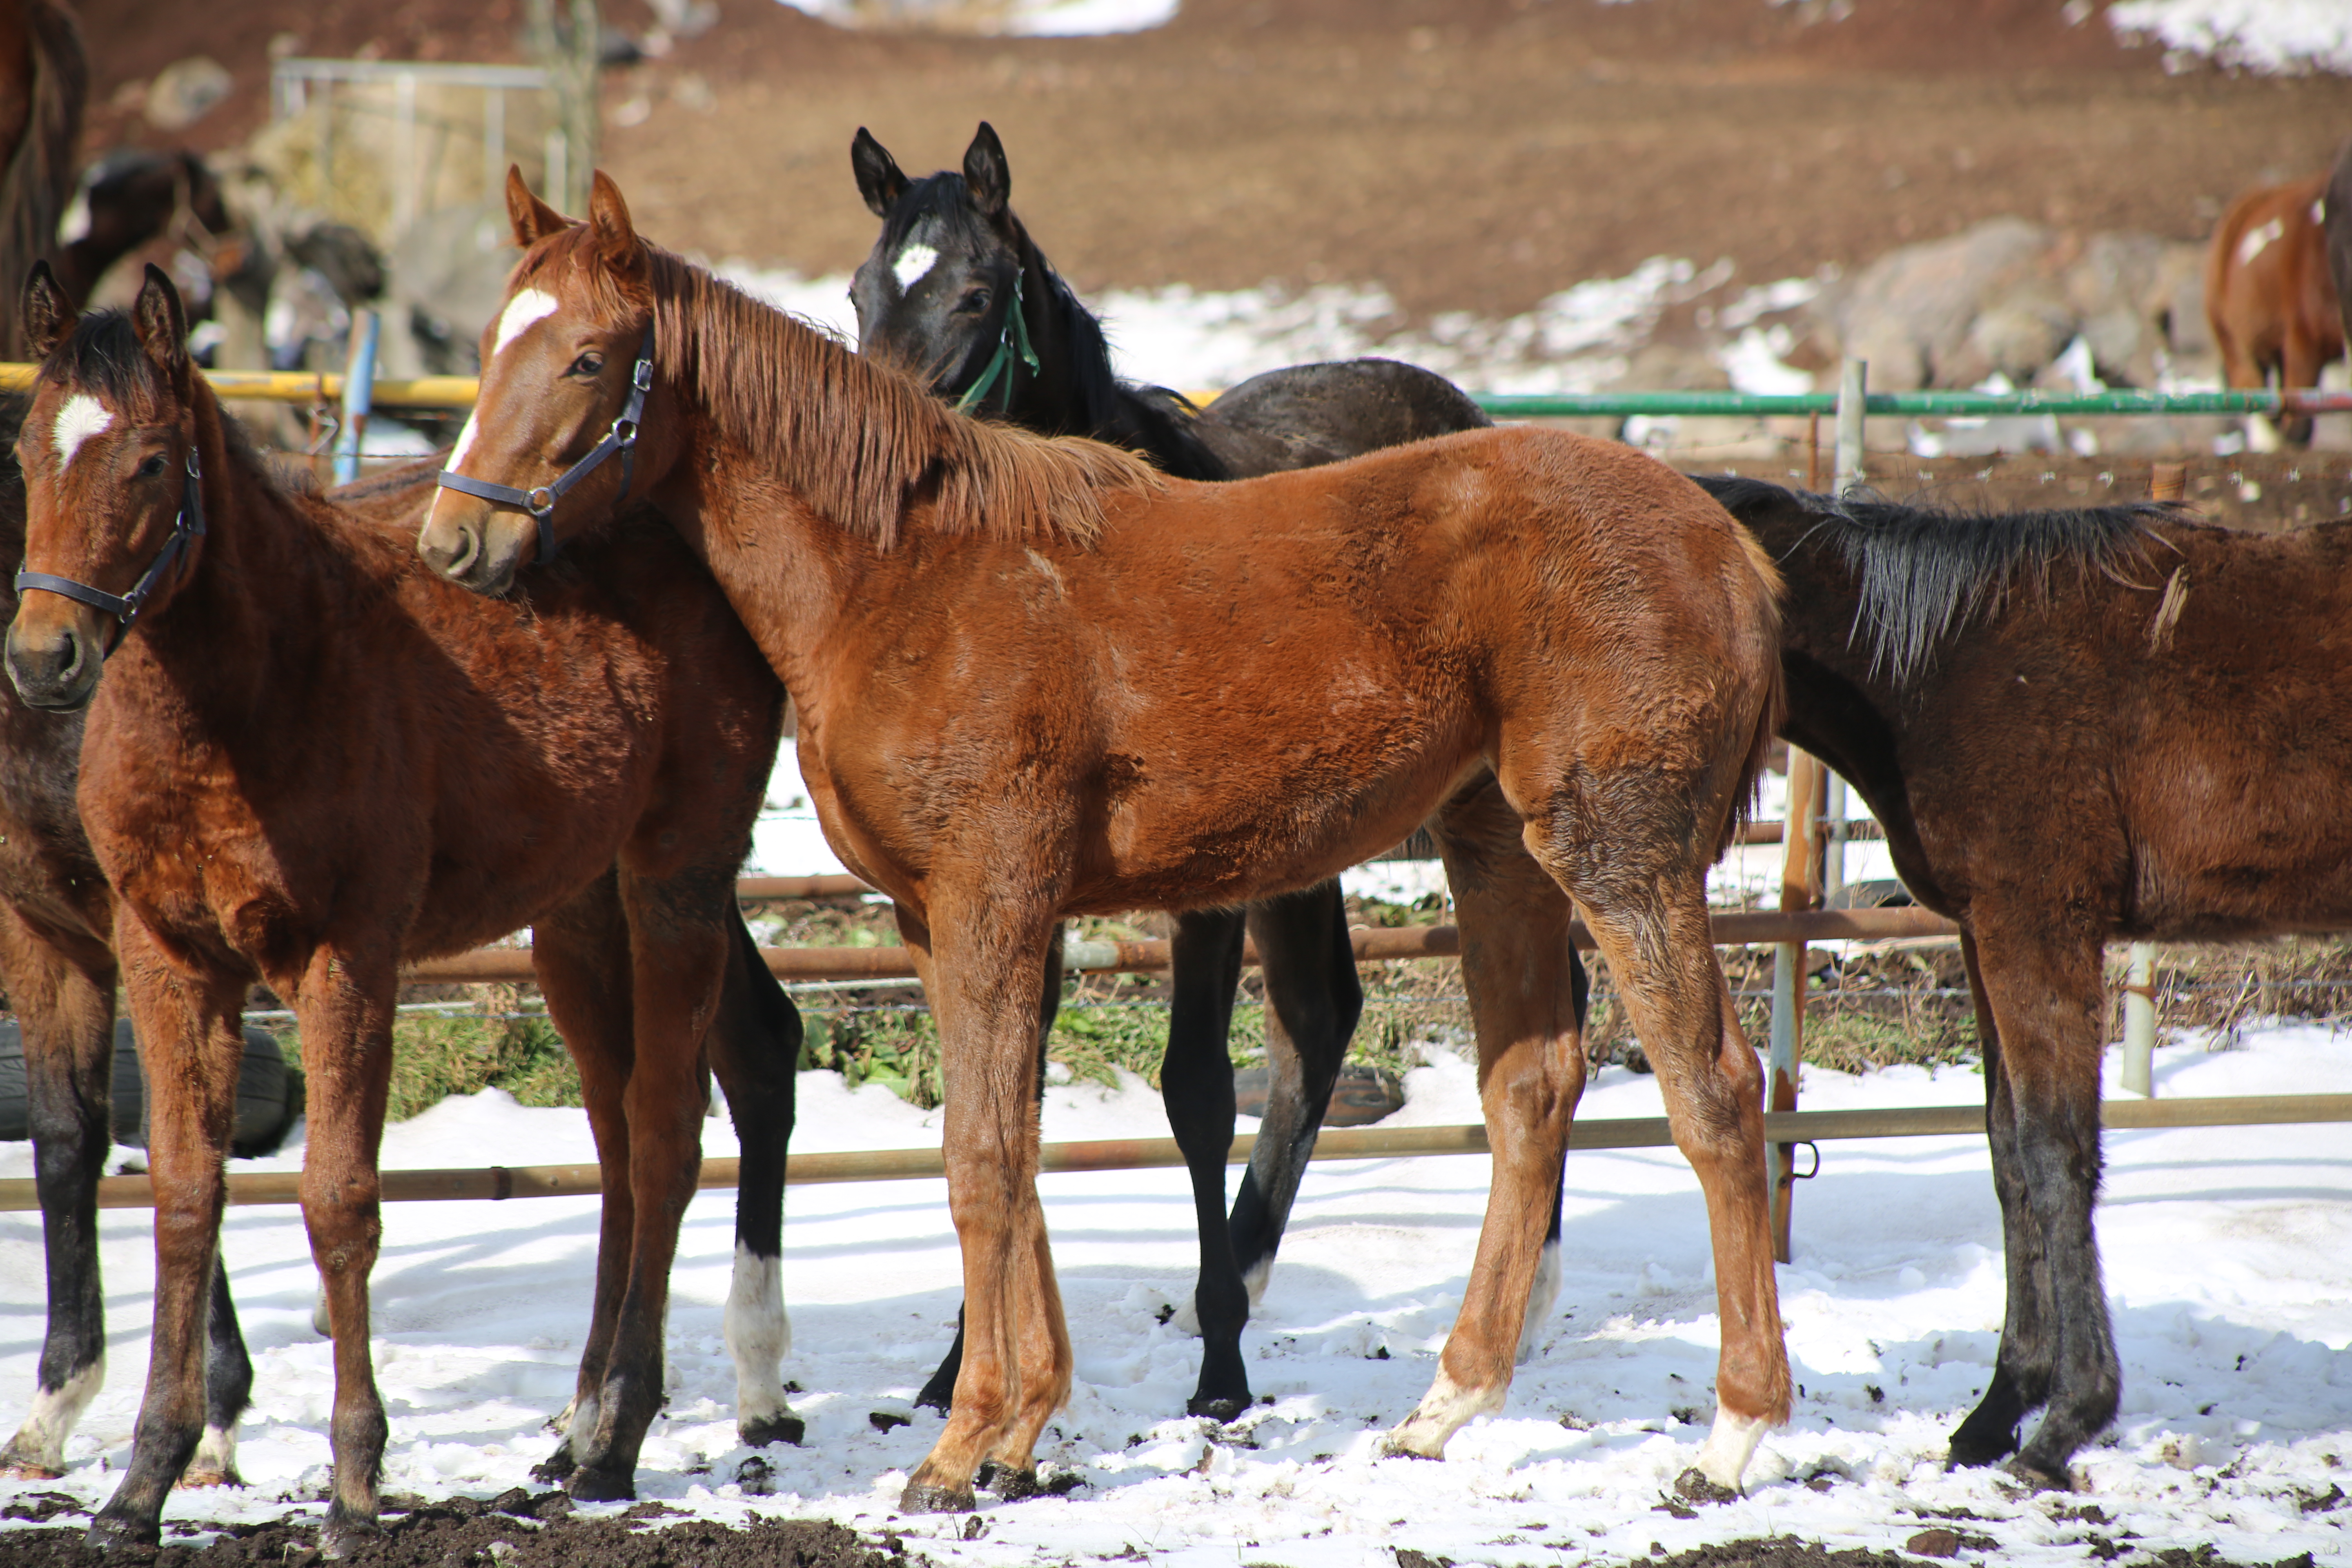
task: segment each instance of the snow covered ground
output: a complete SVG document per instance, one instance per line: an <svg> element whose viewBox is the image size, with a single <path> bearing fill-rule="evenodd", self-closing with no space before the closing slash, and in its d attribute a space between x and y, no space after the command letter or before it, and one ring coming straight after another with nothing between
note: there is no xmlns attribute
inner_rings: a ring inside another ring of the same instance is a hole
<svg viewBox="0 0 2352 1568"><path fill-rule="evenodd" d="M965 1521L892 1518L897 1490L940 1429L931 1414L884 1433L868 1413L902 1413L950 1336L959 1275L939 1181L793 1188L785 1269L807 1447L768 1449L774 1495L743 1496L719 1320L731 1250L730 1202L709 1193L689 1210L669 1331L674 1396L644 1449L641 1493L727 1521L756 1509L899 1531L936 1561L998 1565L1120 1554L1185 1566L1386 1564L1400 1545L1467 1563L1574 1564L1774 1531L1886 1549L1954 1510L2011 1564L2080 1563L2092 1531L2148 1549L2210 1542L2234 1561L2346 1560L2352 1509L2303 1513L2298 1500L2352 1477L2352 1159L2337 1127L2114 1133L2101 1226L2127 1392L2113 1440L2084 1452L2081 1497L2020 1497L1995 1474L1943 1472L1944 1436L1986 1384L2002 1310L2000 1237L1980 1138L1832 1143L1797 1200L1797 1259L1779 1275L1801 1398L1791 1424L1765 1441L1743 1500L1678 1520L1657 1507L1705 1435L1717 1333L1698 1189L1673 1151L1577 1154L1570 1163L1564 1289L1537 1359L1520 1371L1506 1412L1463 1429L1443 1463L1374 1458L1375 1441L1422 1394L1463 1288L1483 1205L1488 1163L1465 1157L1322 1163L1312 1170L1271 1288L1245 1341L1261 1405L1234 1434L1181 1415L1199 1346L1160 1318L1192 1282L1195 1241L1181 1171L1046 1176L1043 1185L1077 1354L1078 1387L1040 1456L1087 1479L1074 1497L984 1508L984 1534L965 1542ZM388 1490L489 1495L519 1484L552 1443L538 1425L567 1399L591 1283L593 1200L392 1205L376 1281L378 1370L392 1417ZM276 1518L325 1478L330 1351L309 1329L311 1270L293 1210L233 1209L226 1248L257 1364L257 1405L242 1426L247 1492L175 1494L166 1520ZM99 1500L125 1458L145 1357L152 1230L135 1211L103 1217L113 1363L55 1489ZM387 1166L584 1161L590 1145L580 1112L520 1110L496 1092L446 1102L389 1133ZM2225 1053L2177 1043L2158 1053L2161 1095L2352 1090L2352 1048L2320 1029L2264 1027ZM0 1426L24 1415L42 1322L37 1218L0 1215ZM938 1116L817 1074L803 1079L800 1148L917 1146L938 1139ZM1809 1071L1807 1107L1977 1102L1974 1074L1901 1069L1858 1079ZM1166 1133L1155 1095L1054 1089L1048 1138ZM1412 1075L1402 1121L1451 1123L1476 1117L1470 1068L1445 1055ZM1585 1099L1587 1117L1657 1115L1655 1080L1609 1068ZM0 1143L0 1175L29 1174L28 1146ZM724 1120L709 1122L709 1152L733 1151ZM2087 1501L2111 1523L2060 1518Z"/></svg>

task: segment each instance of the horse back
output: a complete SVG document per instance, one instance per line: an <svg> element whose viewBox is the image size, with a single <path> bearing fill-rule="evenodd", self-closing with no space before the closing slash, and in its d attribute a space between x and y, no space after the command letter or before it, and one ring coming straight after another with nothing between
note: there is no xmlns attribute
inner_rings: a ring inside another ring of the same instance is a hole
<svg viewBox="0 0 2352 1568"><path fill-rule="evenodd" d="M2215 230L2206 268L2207 313L2235 384L2259 384L2263 369L2276 360L2290 332L2312 341L2322 362L2342 352L2344 331L2336 283L2330 276L2324 213L2330 175L2248 192L2232 204ZM2244 365L2252 365L2252 380L2244 380Z"/></svg>

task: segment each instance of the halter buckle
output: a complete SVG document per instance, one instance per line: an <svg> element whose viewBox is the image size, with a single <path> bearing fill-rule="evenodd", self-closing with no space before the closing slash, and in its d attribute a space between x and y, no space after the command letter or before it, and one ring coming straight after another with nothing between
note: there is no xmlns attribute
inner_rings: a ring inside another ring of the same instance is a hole
<svg viewBox="0 0 2352 1568"><path fill-rule="evenodd" d="M524 507L535 517L543 517L551 513L558 499L557 493L551 487L543 485L530 489L523 497Z"/></svg>

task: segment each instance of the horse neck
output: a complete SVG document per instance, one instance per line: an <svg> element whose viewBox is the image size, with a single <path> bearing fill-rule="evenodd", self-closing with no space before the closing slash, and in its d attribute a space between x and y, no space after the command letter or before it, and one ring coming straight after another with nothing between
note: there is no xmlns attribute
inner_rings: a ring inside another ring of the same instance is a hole
<svg viewBox="0 0 2352 1568"><path fill-rule="evenodd" d="M1147 454L1165 471L1185 479L1221 479L1230 476L1175 411L1159 406L1117 378L1101 325L1052 268L1024 229L1020 234L1024 302L1041 368L1034 376L1024 375L1007 412L1013 422L1044 434L1085 436Z"/></svg>

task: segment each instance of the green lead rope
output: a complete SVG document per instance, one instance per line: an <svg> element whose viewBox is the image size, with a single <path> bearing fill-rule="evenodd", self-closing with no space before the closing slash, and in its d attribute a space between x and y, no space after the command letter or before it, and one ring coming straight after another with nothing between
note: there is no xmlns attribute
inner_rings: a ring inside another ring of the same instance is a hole
<svg viewBox="0 0 2352 1568"><path fill-rule="evenodd" d="M1016 272L1012 296L996 350L978 380L958 398L955 406L960 413L970 414L984 401L1001 378L1004 378L1016 355L1034 376L1040 370L1040 362L1032 345L1026 323L1023 298L1024 274ZM1009 404L1010 382L1005 383Z"/></svg>

